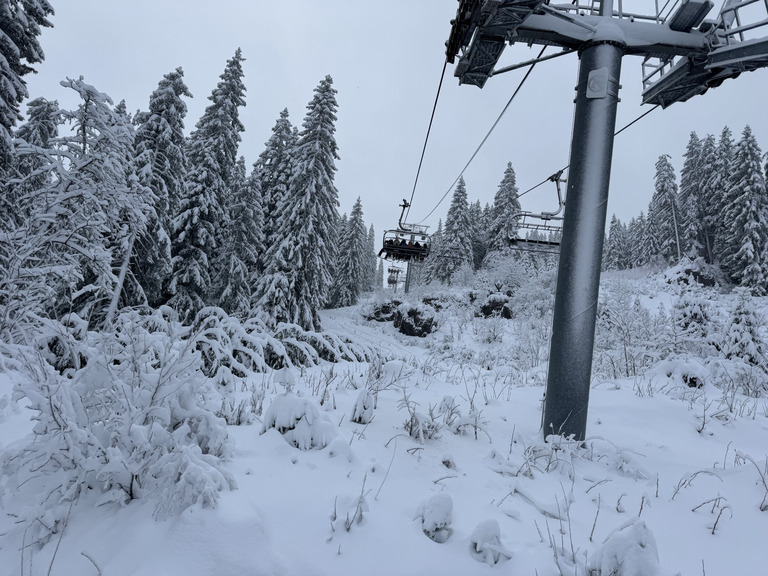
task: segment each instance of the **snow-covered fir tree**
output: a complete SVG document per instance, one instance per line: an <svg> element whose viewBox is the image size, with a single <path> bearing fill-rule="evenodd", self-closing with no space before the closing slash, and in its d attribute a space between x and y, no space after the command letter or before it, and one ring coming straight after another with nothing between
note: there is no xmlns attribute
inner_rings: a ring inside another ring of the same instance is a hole
<svg viewBox="0 0 768 576"><path fill-rule="evenodd" d="M368 231L367 244L367 249L368 273L364 287L364 291L370 292L375 289L377 266L377 241L373 224L371 224Z"/></svg>
<svg viewBox="0 0 768 576"><path fill-rule="evenodd" d="M715 192L713 188L715 171L717 167L717 143L715 137L709 133L702 141L701 146L698 178L700 189L700 207L702 219L700 223L700 232L703 244L703 254L706 261L711 264L714 260L715 233L722 215L715 211L716 202L714 196Z"/></svg>
<svg viewBox="0 0 768 576"><path fill-rule="evenodd" d="M42 27L52 27L47 17L55 12L48 0L3 0L0 4L0 178L4 167L9 166L11 147L11 130L21 118L19 111L20 104L28 95L24 76L34 71L32 65L43 61L44 55L38 39Z"/></svg>
<svg viewBox="0 0 768 576"><path fill-rule="evenodd" d="M184 123L187 107L183 97L193 97L184 82L182 69L178 68L164 76L149 99L149 111L140 115L136 136L137 170L142 183L150 188L154 196L154 213L148 222L147 231L138 241L133 267L133 272L143 289L150 306L156 307L167 300L166 288L172 271L171 256L171 241L173 216L178 213L187 175L187 162L185 146Z"/></svg>
<svg viewBox="0 0 768 576"><path fill-rule="evenodd" d="M677 187L674 169L667 154L662 154L656 163L655 190L649 206L648 217L648 227L653 254L661 256L669 262L678 260L681 256L681 249L679 235L679 213Z"/></svg>
<svg viewBox="0 0 768 576"><path fill-rule="evenodd" d="M214 293L214 279L219 287L225 287L229 281L218 276L228 274L229 269L219 258L219 249L225 242L224 234L227 229L225 221L231 201L231 186L235 169L240 135L244 128L239 119L239 108L245 105L241 49L237 49L236 53L227 63L217 86L209 97L210 103L188 140L189 177L179 208L173 222L172 251L172 275L169 285L170 303L184 319L191 320L205 304L217 302L220 294Z"/></svg>
<svg viewBox="0 0 768 576"><path fill-rule="evenodd" d="M627 228L613 213L609 227L609 233L606 239L603 260L605 269L610 270L622 270L630 267L629 233Z"/></svg>
<svg viewBox="0 0 768 576"><path fill-rule="evenodd" d="M0 186L0 192L5 200L0 202L0 210L4 204L9 209L0 219L0 230L9 228L11 224L20 225L29 215L20 212L17 200L26 193L35 191L45 186L47 177L44 170L38 171L46 162L44 152L58 136L58 127L62 121L58 103L41 98L36 98L27 104L27 121L19 127L15 134L16 146L22 146L23 150L11 155L7 177Z"/></svg>
<svg viewBox="0 0 768 576"><path fill-rule="evenodd" d="M442 236L442 244L434 270L436 279L442 282L450 284L452 276L464 265L472 266L474 261L472 238L473 231L469 211L466 187L463 177L460 177L455 189L448 212Z"/></svg>
<svg viewBox="0 0 768 576"><path fill-rule="evenodd" d="M272 134L265 145L265 149L254 164L254 174L259 179L261 188L264 217L264 246L271 246L275 241L277 232L276 227L279 221L278 206L280 201L287 194L288 184L292 172L293 150L298 138L298 133L289 120L288 110L284 109L272 129Z"/></svg>
<svg viewBox="0 0 768 576"><path fill-rule="evenodd" d="M469 213L472 230L473 266L475 270L479 269L487 252L487 224L484 219L483 209L479 200L469 205Z"/></svg>
<svg viewBox="0 0 768 576"><path fill-rule="evenodd" d="M338 216L338 193L334 184L335 161L338 157L335 130L337 104L332 77L326 76L316 88L294 150L294 163L286 194L278 201L276 230L278 235L268 248L265 271L258 284L259 304L273 323L286 321L294 323L306 330L317 330L321 328L318 312L326 302L332 278L331 269L335 260Z"/></svg>
<svg viewBox="0 0 768 576"><path fill-rule="evenodd" d="M678 195L680 212L679 225L681 249L684 254L693 260L703 254L704 241L704 216L701 179L702 173L701 157L702 151L702 142L695 132L691 132L684 157L684 163L680 175L680 186Z"/></svg>
<svg viewBox="0 0 768 576"><path fill-rule="evenodd" d="M510 161L505 170L504 176L497 189L491 211L491 219L488 232L488 253L505 251L509 247L510 239L517 235L519 215L521 210L521 206L518 197L519 193L516 183L516 174Z"/></svg>
<svg viewBox="0 0 768 576"><path fill-rule="evenodd" d="M423 284L428 284L434 281L439 281L438 274L441 264L444 259L443 234L443 230L442 219L439 219L436 231L430 237L431 246L429 255L425 261L422 272L422 280Z"/></svg>
<svg viewBox="0 0 768 576"><path fill-rule="evenodd" d="M647 264L649 259L648 245L646 241L647 231L647 222L643 211L636 217L632 218L627 226L627 239L628 259L630 267L638 267Z"/></svg>
<svg viewBox="0 0 768 576"><path fill-rule="evenodd" d="M730 172L733 159L733 137L730 128L726 126L721 132L717 145L717 149L715 153L715 167L707 184L709 200L709 206L708 213L713 215L713 231L714 239L713 254L716 261L722 262L726 255L726 249L723 239L727 236L726 223L723 217L726 208L732 201L730 194L736 190L730 186Z"/></svg>
<svg viewBox="0 0 768 576"><path fill-rule="evenodd" d="M737 299L731 314L731 318L721 343L721 349L725 357L730 359L737 358L751 365L762 367L765 371L766 363L766 348L765 343L760 335L760 327L761 323L756 309L754 300L748 289L736 289Z"/></svg>
<svg viewBox="0 0 768 576"><path fill-rule="evenodd" d="M347 221L340 228L339 246L337 260L336 278L331 293L329 303L330 307L342 307L355 305L364 289L368 280L370 261L368 236L363 219L362 203L358 196Z"/></svg>
<svg viewBox="0 0 768 576"><path fill-rule="evenodd" d="M761 164L762 152L749 126L746 126L739 141L735 147L731 167L730 189L727 195L729 202L725 207L723 218L725 222L722 251L723 256L722 265L733 280L759 294L764 294L768 285L768 194Z"/></svg>
<svg viewBox="0 0 768 576"><path fill-rule="evenodd" d="M228 284L217 290L220 294L219 305L228 313L243 319L247 318L252 306L252 289L259 276L259 264L263 248L263 220L261 195L259 181L253 174L247 179L244 157L239 157L232 185L232 200L229 207L226 235L227 241L222 248L221 256L227 267L227 273L220 276L227 279Z"/></svg>

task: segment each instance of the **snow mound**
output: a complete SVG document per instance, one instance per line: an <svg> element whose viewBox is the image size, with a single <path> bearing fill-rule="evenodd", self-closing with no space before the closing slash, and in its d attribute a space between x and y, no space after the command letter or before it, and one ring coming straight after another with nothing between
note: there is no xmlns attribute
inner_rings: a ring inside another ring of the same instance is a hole
<svg viewBox="0 0 768 576"><path fill-rule="evenodd" d="M505 561L511 558L511 553L502 546L501 541L500 527L498 521L494 519L486 519L479 523L470 536L470 552L473 558L479 562L486 563L492 566Z"/></svg>
<svg viewBox="0 0 768 576"><path fill-rule="evenodd" d="M644 522L640 520L633 520L617 529L609 535L603 544L590 559L588 563L588 573L592 576L658 576L661 572L658 553L655 538Z"/></svg>
<svg viewBox="0 0 768 576"><path fill-rule="evenodd" d="M444 492L440 492L433 495L420 506L416 518L421 518L422 524L422 529L425 535L437 543L445 543L451 535L452 531L450 527L452 522L453 502L452 498Z"/></svg>

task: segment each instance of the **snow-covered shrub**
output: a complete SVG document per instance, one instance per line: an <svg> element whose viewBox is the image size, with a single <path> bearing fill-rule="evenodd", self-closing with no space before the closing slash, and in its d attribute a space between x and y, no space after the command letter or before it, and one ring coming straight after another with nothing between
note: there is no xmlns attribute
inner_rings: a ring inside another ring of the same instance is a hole
<svg viewBox="0 0 768 576"><path fill-rule="evenodd" d="M455 424L455 430L457 434L463 434L470 433L474 435L474 439L478 440L478 432L482 431L484 433L490 438L486 430L488 422L484 417L481 410L475 409L471 409L467 416L458 418Z"/></svg>
<svg viewBox="0 0 768 576"><path fill-rule="evenodd" d="M461 417L460 409L459 408L454 397L449 395L445 395L437 407L435 411L441 418L444 425L454 432L458 434L457 423Z"/></svg>
<svg viewBox="0 0 768 576"><path fill-rule="evenodd" d="M480 562L486 563L492 566L500 562L506 561L511 558L511 553L502 546L501 541L500 527L498 523L495 519L487 519L480 522L473 531L470 537L470 553L474 559Z"/></svg>
<svg viewBox="0 0 768 576"><path fill-rule="evenodd" d="M604 542L588 560L587 567L587 576L658 576L661 572L656 542L652 533L642 520L634 519L613 531Z"/></svg>
<svg viewBox="0 0 768 576"><path fill-rule="evenodd" d="M203 356L206 374L224 388L232 388L235 382L254 372L265 372L272 368L277 369L295 366L315 366L322 360L331 362L348 361L370 361L379 355L372 348L351 342L348 338L331 331L320 333L304 330L295 324L280 323L273 333L265 322L255 317L242 322L235 317L227 315L221 308L209 307L201 310L196 317L192 327L192 337Z"/></svg>
<svg viewBox="0 0 768 576"><path fill-rule="evenodd" d="M639 295L628 282L619 281L608 283L601 287L596 326L594 363L593 370L595 374L611 378L627 377L642 374L658 357L657 345L658 335L661 330L660 324L666 320L666 316L658 315L654 317L641 305Z"/></svg>
<svg viewBox="0 0 768 576"><path fill-rule="evenodd" d="M372 348L352 341L344 335L331 331L317 332L304 330L296 324L279 323L274 335L283 345L293 364L310 366L318 364L320 360L331 362L337 362L346 361L357 362L370 361L379 354Z"/></svg>
<svg viewBox="0 0 768 576"><path fill-rule="evenodd" d="M398 401L398 409L406 411L408 416L404 423L404 427L410 436L419 442L423 443L425 439L431 439L437 436L442 427L433 408L430 407L429 414L426 415L418 411L418 403L412 401L404 386L402 392L403 398Z"/></svg>
<svg viewBox="0 0 768 576"><path fill-rule="evenodd" d="M15 398L26 398L36 421L31 440L10 454L2 468L31 494L15 501L26 508L13 511L29 522L30 528L41 541L60 529L67 510L88 489L101 494L99 502L126 503L132 499L148 497L157 499L156 517L161 518L195 504L214 505L219 491L235 487L233 479L223 470L222 461L230 455L230 445L224 421L214 415L218 396L200 370L202 362L192 343L183 339L184 327L161 311L146 315L133 311L118 316L112 332L88 332L79 351L85 356L79 368L68 368L64 376L39 354L27 360L28 378L16 387Z"/></svg>
<svg viewBox="0 0 768 576"><path fill-rule="evenodd" d="M351 418L351 421L360 424L368 424L373 420L374 414L374 408L375 400L373 395L369 389L365 388L360 391L356 400Z"/></svg>
<svg viewBox="0 0 768 576"><path fill-rule="evenodd" d="M532 369L540 365L548 359L551 327L551 318L543 318L522 313L514 321L516 337L513 341L513 361L524 370Z"/></svg>
<svg viewBox="0 0 768 576"><path fill-rule="evenodd" d="M261 414L263 399L263 391L252 391L249 398L238 398L234 395L230 395L222 399L221 405L216 415L224 419L228 425L238 425L250 424Z"/></svg>
<svg viewBox="0 0 768 576"><path fill-rule="evenodd" d="M508 322L500 316L493 316L491 317L475 320L476 333L480 341L485 344L502 343L506 327Z"/></svg>
<svg viewBox="0 0 768 576"><path fill-rule="evenodd" d="M283 366L292 366L292 359L282 342L270 334L266 325L256 318L243 322L232 316L227 315L221 308L209 307L201 310L194 320L191 331L191 337L204 362L203 370L206 376L215 380L222 389L232 391L236 388L235 383L253 372L265 372L270 368L279 368Z"/></svg>
<svg viewBox="0 0 768 576"><path fill-rule="evenodd" d="M88 322L82 319L75 313L66 314L60 321L40 319L40 334L35 340L35 346L39 355L62 375L71 376L72 372L82 367L87 361L87 354L85 341L88 333Z"/></svg>
<svg viewBox="0 0 768 576"><path fill-rule="evenodd" d="M446 542L450 536L452 531L451 526L452 521L453 503L452 498L447 494L442 491L433 495L419 506L417 513L416 518L421 520L421 528L425 535L435 542L442 543Z"/></svg>
<svg viewBox="0 0 768 576"><path fill-rule="evenodd" d="M320 413L319 409L311 400L297 396L291 392L287 392L275 397L265 412L262 430L262 434L268 430L274 428L282 435L289 444L301 450L320 449L325 448L338 434L336 427L325 416Z"/></svg>
<svg viewBox="0 0 768 576"><path fill-rule="evenodd" d="M410 336L424 337L438 329L438 325L435 309L428 305L423 303L403 303L398 308L394 322L394 326L403 334Z"/></svg>
<svg viewBox="0 0 768 576"><path fill-rule="evenodd" d="M479 306L476 316L487 318L495 318L512 319L513 315L509 305L510 300L510 296L499 292L495 292L490 294Z"/></svg>

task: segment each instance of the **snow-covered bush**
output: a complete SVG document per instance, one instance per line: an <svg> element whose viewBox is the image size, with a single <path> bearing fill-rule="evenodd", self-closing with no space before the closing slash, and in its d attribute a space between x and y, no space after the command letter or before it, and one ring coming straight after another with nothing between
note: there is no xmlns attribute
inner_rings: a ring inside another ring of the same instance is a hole
<svg viewBox="0 0 768 576"><path fill-rule="evenodd" d="M351 418L351 421L360 424L368 424L373 420L374 414L374 408L375 400L373 395L369 389L365 388L360 391L356 400Z"/></svg>
<svg viewBox="0 0 768 576"><path fill-rule="evenodd" d="M450 496L442 491L433 495L420 505L416 515L416 518L421 520L421 528L425 535L435 542L442 543L446 542L450 536L452 531L451 527L453 508L453 501Z"/></svg>
<svg viewBox="0 0 768 576"><path fill-rule="evenodd" d="M612 532L598 549L589 559L587 565L587 576L658 576L661 572L656 542L652 533L642 520L634 519Z"/></svg>
<svg viewBox="0 0 768 576"><path fill-rule="evenodd" d="M403 397L398 401L398 409L407 411L407 418L404 423L404 427L410 436L421 443L426 439L432 439L437 437L442 427L437 415L431 406L428 416L418 411L419 404L412 400L405 387L402 387L402 393Z"/></svg>
<svg viewBox="0 0 768 576"><path fill-rule="evenodd" d="M349 339L331 331L320 333L302 330L298 325L282 323L272 332L265 322L255 317L242 322L234 316L229 316L221 308L209 307L201 310L196 317L191 332L196 346L203 356L206 375L215 379L222 388L231 389L237 381L254 372L265 372L269 370L295 366L315 366L321 361L370 361L379 355L367 346L353 343Z"/></svg>
<svg viewBox="0 0 768 576"><path fill-rule="evenodd" d="M218 396L200 370L202 361L192 342L183 339L183 328L166 309L146 315L133 311L119 315L111 332L87 332L77 352L83 357L61 374L57 360L68 355L47 358L43 353L27 355L28 378L16 386L15 397L26 399L36 421L31 439L7 455L3 468L7 479L31 495L16 500L16 513L27 522L40 541L59 531L69 508L85 491L95 490L101 503L125 503L137 497L157 499L156 517L162 518L196 504L215 505L219 490L234 488L234 482L221 464L231 453L225 422L214 415ZM54 333L43 335L42 342L50 342L68 329L61 325Z"/></svg>
<svg viewBox="0 0 768 576"><path fill-rule="evenodd" d="M666 316L658 314L654 317L641 305L639 296L629 283L620 281L601 286L595 337L595 350L593 371L598 375L613 378L635 376L643 373L658 357L658 335L661 330L660 324L666 320Z"/></svg>
<svg viewBox="0 0 768 576"><path fill-rule="evenodd" d="M321 414L317 405L308 399L298 397L292 392L287 392L275 397L265 412L262 433L274 428L282 435L289 444L301 450L321 449L326 447L338 434L336 427L325 416Z"/></svg>

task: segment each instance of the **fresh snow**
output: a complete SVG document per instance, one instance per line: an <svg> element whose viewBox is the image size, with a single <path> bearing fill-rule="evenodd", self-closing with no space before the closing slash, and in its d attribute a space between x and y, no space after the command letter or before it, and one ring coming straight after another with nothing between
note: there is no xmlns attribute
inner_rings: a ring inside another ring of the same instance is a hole
<svg viewBox="0 0 768 576"><path fill-rule="evenodd" d="M679 354L656 363L641 376L615 379L596 377L591 388L588 438L583 445L556 438L545 444L539 427L546 366L522 370L503 352L524 335L505 320L501 340L484 338L486 324L498 319L479 319L450 306L441 312L439 330L423 339L402 336L389 324L364 321L360 306L323 312L322 325L379 351L384 362L326 364L249 377L242 398L261 389L264 408L249 425L227 427L234 442L234 455L226 465L238 488L222 493L215 509L192 506L177 516L155 522L152 503L137 499L122 507L113 503L97 506L98 494L86 494L71 508L65 528L40 547L25 541L25 525L5 512L12 501L40 497L0 479L0 575L161 576L460 575L483 574L636 576L761 574L765 569L765 547L768 525L768 399L729 394L717 386L707 359ZM23 441L32 428L29 411L10 398L19 374L0 372L0 453ZM661 302L669 314L676 289L633 277L645 307L655 315ZM734 295L709 292L712 303L724 312L733 308ZM405 426L415 417L422 441L409 435ZM688 388L683 376L696 375L704 387ZM757 308L764 315L768 299L756 298Z"/></svg>

